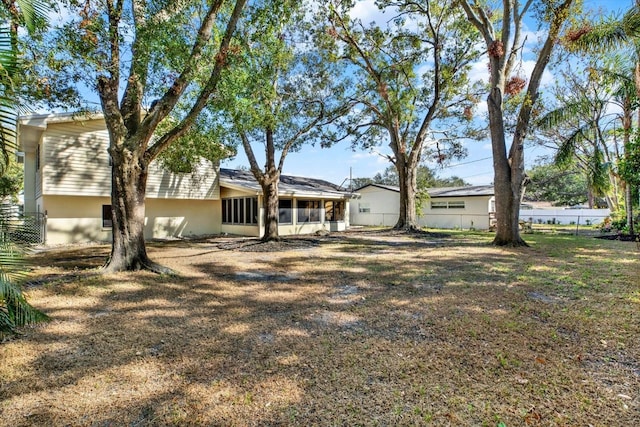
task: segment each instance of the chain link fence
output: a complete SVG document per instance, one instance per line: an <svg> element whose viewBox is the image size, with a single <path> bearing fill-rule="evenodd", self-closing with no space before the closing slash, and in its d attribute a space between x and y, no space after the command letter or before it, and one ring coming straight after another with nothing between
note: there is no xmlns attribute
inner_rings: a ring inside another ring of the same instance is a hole
<svg viewBox="0 0 640 427"><path fill-rule="evenodd" d="M41 213L21 213L17 206L0 206L0 232L4 233L12 241L17 243L31 245L44 244L46 240L46 216Z"/></svg>

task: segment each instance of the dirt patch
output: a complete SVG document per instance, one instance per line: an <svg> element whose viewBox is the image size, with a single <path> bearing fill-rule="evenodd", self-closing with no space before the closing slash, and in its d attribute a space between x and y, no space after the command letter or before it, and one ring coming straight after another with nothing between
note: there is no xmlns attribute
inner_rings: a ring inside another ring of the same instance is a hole
<svg viewBox="0 0 640 427"><path fill-rule="evenodd" d="M640 420L640 378L638 364L640 325L637 321L639 260L627 255L634 244L567 236L528 235L529 248L513 249L490 246L492 235L479 233L419 234L364 231L288 239L267 246L254 239L218 237L188 241L153 242L147 247L151 258L181 273L175 278L146 273L96 274L110 250L106 245L60 248L34 254L29 293L32 303L52 316L53 322L24 330L24 335L0 345L0 426L35 425L487 425L637 425Z"/></svg>

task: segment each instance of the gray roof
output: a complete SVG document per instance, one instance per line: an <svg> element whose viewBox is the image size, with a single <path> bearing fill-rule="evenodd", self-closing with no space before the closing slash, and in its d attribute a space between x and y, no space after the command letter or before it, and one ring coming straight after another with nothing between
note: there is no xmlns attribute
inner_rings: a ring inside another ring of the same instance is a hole
<svg viewBox="0 0 640 427"><path fill-rule="evenodd" d="M479 185L477 186L447 187L431 188L426 190L431 198L448 197L461 197L484 196L494 196L494 189L492 185ZM378 184L368 184L355 190L358 191L370 186L385 189L390 191L399 192L399 186L394 186Z"/></svg>
<svg viewBox="0 0 640 427"><path fill-rule="evenodd" d="M449 187L435 188L431 188L427 190L431 198L444 197L459 197L482 196L494 196L494 187L491 185L479 185L477 186Z"/></svg>
<svg viewBox="0 0 640 427"><path fill-rule="evenodd" d="M355 190L356 192L364 188L369 187L376 187L388 190L390 191L399 192L399 187L397 186L385 185L383 184L371 183L360 187Z"/></svg>
<svg viewBox="0 0 640 427"><path fill-rule="evenodd" d="M346 189L330 182L323 180L311 178L285 175L281 175L279 183L279 195L284 196L305 196L320 197L341 198L353 194ZM258 194L262 194L262 188L250 171L220 168L220 182L221 186L225 186Z"/></svg>

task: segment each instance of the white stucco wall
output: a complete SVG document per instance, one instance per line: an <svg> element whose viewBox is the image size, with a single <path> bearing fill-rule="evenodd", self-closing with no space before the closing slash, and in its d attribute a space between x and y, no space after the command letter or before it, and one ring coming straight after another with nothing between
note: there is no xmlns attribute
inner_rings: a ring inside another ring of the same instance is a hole
<svg viewBox="0 0 640 427"><path fill-rule="evenodd" d="M424 227L450 229L458 228L465 229L473 228L482 230L489 229L489 202L492 196L474 196L472 197L460 197L432 198L425 201L422 209L422 213L418 218L418 224ZM352 225L379 226L395 226L399 216L399 192L374 186L370 186L359 190L360 198L350 201L350 220ZM455 202L464 201L465 208L431 209L431 201L438 202ZM370 212L361 212L368 208Z"/></svg>
<svg viewBox="0 0 640 427"><path fill-rule="evenodd" d="M472 197L457 197L435 198L425 201L422 211L422 215L418 219L419 224L424 227L432 228L455 229L468 229L472 228L480 230L489 230L489 203L493 196L474 196ZM431 209L431 202L460 202L464 201L465 208Z"/></svg>
<svg viewBox="0 0 640 427"><path fill-rule="evenodd" d="M397 223L399 216L399 193L394 191L377 187L366 187L358 191L360 197L349 201L350 223L354 225L379 226L392 226ZM368 212L362 212L368 210Z"/></svg>

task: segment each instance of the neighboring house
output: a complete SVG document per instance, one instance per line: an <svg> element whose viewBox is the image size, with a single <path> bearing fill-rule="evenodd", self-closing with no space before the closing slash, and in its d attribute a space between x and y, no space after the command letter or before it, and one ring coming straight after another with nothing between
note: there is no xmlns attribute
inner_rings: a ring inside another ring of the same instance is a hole
<svg viewBox="0 0 640 427"><path fill-rule="evenodd" d="M418 225L427 227L451 229L455 228L466 229L473 228L483 230L490 229L490 217L495 210L493 185L476 186L433 188L427 190L429 197L423 204L421 213L418 217ZM400 196L398 187L375 184L369 184L354 191L360 196L352 201L350 223L354 225L373 225L392 226L396 224L399 216L399 210Z"/></svg>
<svg viewBox="0 0 640 427"><path fill-rule="evenodd" d="M18 140L20 149L24 154L25 179L24 192L24 213L44 218L44 236L47 244L111 240L111 174L108 135L102 115L76 117L72 114L49 114L21 117L18 124ZM222 170L217 166L204 161L192 174L174 174L164 169L156 162L151 162L147 185L145 238L162 238L230 233L251 236L260 236L264 229L261 191L258 185L247 172ZM348 203L349 193L326 181L283 176L280 190L283 197L280 215L283 222L279 230L282 235L313 232L320 229L343 230L348 226Z"/></svg>

